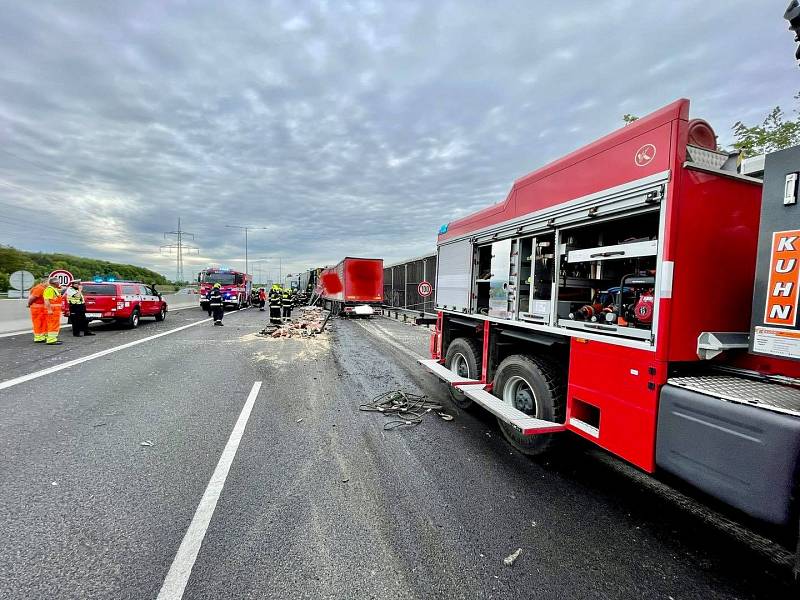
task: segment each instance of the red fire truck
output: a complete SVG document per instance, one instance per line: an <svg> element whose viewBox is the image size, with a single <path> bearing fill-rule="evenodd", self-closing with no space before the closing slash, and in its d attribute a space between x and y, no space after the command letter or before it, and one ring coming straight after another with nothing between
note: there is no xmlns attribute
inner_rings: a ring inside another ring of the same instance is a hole
<svg viewBox="0 0 800 600"><path fill-rule="evenodd" d="M504 201L441 227L438 238L437 315L430 360L420 361L447 384L452 399L461 406L480 405L495 415L509 444L531 456L553 448L558 435L578 435L650 474L668 473L764 522L797 529L800 462L800 333L797 316L800 263L800 207L796 206L800 147L745 161L717 150L715 133L705 121L689 118L689 100L679 100L516 181Z"/></svg>
<svg viewBox="0 0 800 600"><path fill-rule="evenodd" d="M346 257L334 267L322 269L319 277L317 293L322 298L323 306L331 310L332 314L367 316L374 314L374 306L379 306L383 301L383 260L371 258L358 258Z"/></svg>
<svg viewBox="0 0 800 600"><path fill-rule="evenodd" d="M224 305L240 309L249 305L252 282L252 275L228 269L209 268L201 271L198 276L200 299L200 305L204 312L208 310L207 294L216 283L220 284Z"/></svg>

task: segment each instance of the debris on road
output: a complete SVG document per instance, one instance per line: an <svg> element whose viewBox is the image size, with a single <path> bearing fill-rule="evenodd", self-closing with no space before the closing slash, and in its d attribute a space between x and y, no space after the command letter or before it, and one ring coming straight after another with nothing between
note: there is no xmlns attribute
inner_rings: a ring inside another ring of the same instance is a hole
<svg viewBox="0 0 800 600"><path fill-rule="evenodd" d="M367 412L381 412L387 417L398 417L384 424L384 430L389 430L404 426L414 426L420 424L425 414L433 411L444 420L452 420L453 416L444 412L441 404L426 399L428 396L408 393L401 390L395 390L378 395L369 402L360 405L359 410Z"/></svg>
<svg viewBox="0 0 800 600"><path fill-rule="evenodd" d="M322 308L316 307L301 307L297 309L298 314L296 319L285 323L281 325L270 324L259 332L261 336L276 338L284 338L299 337L303 338L316 336L322 332L327 321Z"/></svg>
<svg viewBox="0 0 800 600"><path fill-rule="evenodd" d="M154 445L153 444L152 441L148 440L147 440L140 442L140 446L146 447L150 447Z"/></svg>
<svg viewBox="0 0 800 600"><path fill-rule="evenodd" d="M514 563L520 555L522 551L522 548L518 548L516 551L504 559L503 562L505 566L513 566Z"/></svg>
<svg viewBox="0 0 800 600"><path fill-rule="evenodd" d="M301 416L301 418L296 419L296 423L299 423L303 421L304 420Z"/></svg>

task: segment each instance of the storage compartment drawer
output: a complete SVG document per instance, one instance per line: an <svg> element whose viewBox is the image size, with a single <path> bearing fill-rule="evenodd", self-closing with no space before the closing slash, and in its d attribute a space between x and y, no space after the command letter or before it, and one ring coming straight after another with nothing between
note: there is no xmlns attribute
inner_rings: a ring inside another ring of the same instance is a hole
<svg viewBox="0 0 800 600"><path fill-rule="evenodd" d="M665 379L665 366L655 361L652 352L619 346L591 340L581 342L572 337L570 360L570 373L568 385L567 429L587 439L648 472L655 471L655 444L658 384Z"/></svg>
<svg viewBox="0 0 800 600"><path fill-rule="evenodd" d="M568 251L568 263L591 261L598 261L627 258L631 258L657 255L658 245L658 240L649 240L645 241L583 249Z"/></svg>
<svg viewBox="0 0 800 600"><path fill-rule="evenodd" d="M660 397L656 451L656 462L659 467L685 480L705 492L755 517L771 523L785 524L789 521L791 497L800 449L800 418L732 402L667 384L662 389Z"/></svg>

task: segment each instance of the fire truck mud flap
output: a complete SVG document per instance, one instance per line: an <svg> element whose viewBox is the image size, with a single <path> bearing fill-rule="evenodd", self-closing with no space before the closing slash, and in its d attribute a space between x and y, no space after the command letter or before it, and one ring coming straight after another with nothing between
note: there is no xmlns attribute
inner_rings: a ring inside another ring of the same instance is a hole
<svg viewBox="0 0 800 600"><path fill-rule="evenodd" d="M800 415L778 412L738 401L721 393L713 394L714 387L719 388L719 381L713 388L696 377L673 379L673 384L664 385L660 396L656 450L656 462L659 467L685 480L701 490L755 517L771 523L784 525L790 522L800 453Z"/></svg>
<svg viewBox="0 0 800 600"><path fill-rule="evenodd" d="M469 398L499 419L510 424L517 429L524 435L532 435L565 431L565 425L532 417L506 403L486 390L486 385L476 380L465 380L435 360L429 359L418 362L442 380L460 390Z"/></svg>

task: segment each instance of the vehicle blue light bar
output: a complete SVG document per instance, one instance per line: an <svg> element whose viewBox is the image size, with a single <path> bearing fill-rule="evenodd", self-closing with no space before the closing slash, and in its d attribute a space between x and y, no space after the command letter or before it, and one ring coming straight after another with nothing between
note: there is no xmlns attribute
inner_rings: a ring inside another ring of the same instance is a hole
<svg viewBox="0 0 800 600"><path fill-rule="evenodd" d="M439 229L438 234L441 235L447 233L449 224L443 224Z"/></svg>

